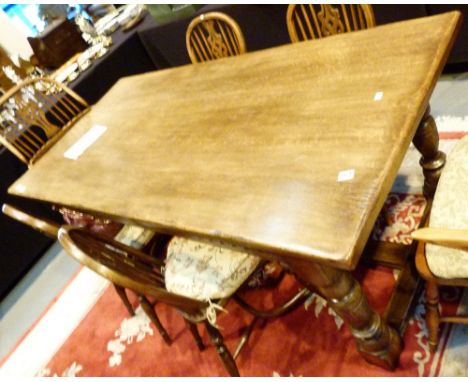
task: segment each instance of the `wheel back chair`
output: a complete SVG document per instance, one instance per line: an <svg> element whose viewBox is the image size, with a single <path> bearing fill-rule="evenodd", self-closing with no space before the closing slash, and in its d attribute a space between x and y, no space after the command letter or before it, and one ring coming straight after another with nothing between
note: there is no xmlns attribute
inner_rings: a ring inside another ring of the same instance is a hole
<svg viewBox="0 0 468 382"><path fill-rule="evenodd" d="M32 78L24 81L12 88L0 98L0 142L22 161L31 167L38 158L45 152L83 115L90 109L86 101L70 89L54 80L47 78Z"/></svg>
<svg viewBox="0 0 468 382"><path fill-rule="evenodd" d="M468 324L468 316L442 316L439 307L439 286L455 286L468 287L468 147L468 136L458 142L448 157L446 164L442 172L432 204L428 226L412 232L413 238L419 241L416 256L416 267L421 276L425 280L426 316L429 338L429 344L432 351L437 350L439 324L444 322Z"/></svg>
<svg viewBox="0 0 468 382"><path fill-rule="evenodd" d="M213 255L209 262L195 264L199 271L208 276L201 282L186 282L194 269L190 266L191 261L184 258L180 253L189 250L194 241L188 242L181 238L175 238L173 243L169 243L166 262L146 255L142 252L86 230L65 225L59 231L58 237L66 252L84 265L123 288L131 289L139 294L144 311L151 317L154 323L158 323L158 329L169 345L170 339L145 296L153 296L158 303L163 303L178 309L182 314L200 350L205 348L196 326L198 322L204 323L223 363L231 376L239 376L239 373L233 357L224 344L222 336L216 326L215 320L216 312L211 308L224 306L228 298L243 282L258 264L260 259L252 256L241 256L237 276L230 279L223 279L230 265L217 262L218 247L212 247ZM223 290L214 290L220 280L223 285ZM217 305L204 297L209 293Z"/></svg>
<svg viewBox="0 0 468 382"><path fill-rule="evenodd" d="M30 168L51 147L90 109L88 103L74 91L54 80L46 77L26 79L12 88L0 98L0 142ZM112 222L101 220L92 216L67 209L59 209L67 223L107 226ZM112 228L121 228L121 225Z"/></svg>
<svg viewBox="0 0 468 382"><path fill-rule="evenodd" d="M246 53L246 47L243 34L239 26L232 18L225 14L218 12L212 12L200 15L193 19L189 25L186 34L186 44L189 56L193 64L241 54Z"/></svg>
<svg viewBox="0 0 468 382"><path fill-rule="evenodd" d="M373 11L371 5L359 4L343 4L339 5L325 4L290 4L287 9L286 22L290 38L292 43L313 39L326 37L337 34L365 29L375 26L375 20Z"/></svg>

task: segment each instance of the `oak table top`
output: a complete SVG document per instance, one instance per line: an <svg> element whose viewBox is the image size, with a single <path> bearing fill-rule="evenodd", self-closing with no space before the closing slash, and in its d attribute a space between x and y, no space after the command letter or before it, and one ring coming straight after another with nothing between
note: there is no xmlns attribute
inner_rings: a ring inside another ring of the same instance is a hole
<svg viewBox="0 0 468 382"><path fill-rule="evenodd" d="M458 11L397 23L319 40L291 44L206 63L186 66L123 78L45 155L9 189L10 193L113 217L171 233L219 238L259 251L309 259L344 269L355 267L423 114L451 47L460 21ZM100 135L75 161L64 156L75 143L95 125L105 126Z"/></svg>

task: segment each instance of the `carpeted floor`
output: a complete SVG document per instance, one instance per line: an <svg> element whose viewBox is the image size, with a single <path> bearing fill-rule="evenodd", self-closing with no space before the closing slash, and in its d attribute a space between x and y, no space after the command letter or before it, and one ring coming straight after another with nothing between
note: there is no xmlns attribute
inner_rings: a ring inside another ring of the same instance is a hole
<svg viewBox="0 0 468 382"><path fill-rule="evenodd" d="M84 269L73 280L11 353L3 360L0 375L31 376L35 375L104 376L227 376L205 332L201 331L207 349L201 354L196 347L178 312L162 305L156 305L158 314L174 341L172 346L166 346L156 330L138 307L136 316L131 318L108 283ZM468 376L468 326L447 325L443 327L439 350L434 354L430 354L427 343L427 330L425 325L423 299L421 295L404 337L405 346L396 372L388 372L366 363L357 352L354 341L347 328L322 299L313 296L305 305L286 317L269 320L263 328L257 327L237 361L241 376ZM409 243L410 233L418 223L425 203L420 194L422 179L418 163L419 154L411 147L400 170L392 192L387 199L385 211L378 219L374 232L375 237L385 240ZM359 266L354 275L362 282L372 307L381 313L390 295L395 276L390 269L380 267L373 269ZM228 306L229 314L219 315L219 324L229 349L234 350L241 330L252 319L232 302ZM468 132L468 121L463 118L438 117L437 121L441 137L441 149L448 153L456 140ZM277 290L248 291L247 298L269 305L286 298L299 287L294 278L288 276ZM443 291L442 309L446 312L460 310L467 299L458 288L448 288Z"/></svg>
<svg viewBox="0 0 468 382"><path fill-rule="evenodd" d="M169 348L161 339L158 333L139 308L137 317L130 318L110 287L39 375L72 374L74 370L78 376L227 376L226 372L219 361L215 349L209 342L206 332L202 329L202 337L208 349L200 353L177 311L161 305L156 308L164 325L175 341ZM393 374L366 363L357 352L352 336L339 318L330 310L322 299L314 297L303 307L284 318L269 320L264 327L255 329L249 342L237 361L241 376L270 376L274 375L315 376L406 376L431 375L431 369L438 367L439 359L429 355L424 330L424 325L420 313L410 324L405 336L405 350L401 356L399 368ZM372 305L381 313L388 298L393 280L392 271L380 268L372 270L359 270L358 277L362 280ZM240 331L252 319L232 302L228 307L229 313L219 316L219 323L228 346L232 351L236 346ZM249 293L252 300L257 300L262 295L264 301L271 303L297 290L298 286L293 278L289 278L282 283L280 290ZM455 305L444 303L444 310L453 310Z"/></svg>

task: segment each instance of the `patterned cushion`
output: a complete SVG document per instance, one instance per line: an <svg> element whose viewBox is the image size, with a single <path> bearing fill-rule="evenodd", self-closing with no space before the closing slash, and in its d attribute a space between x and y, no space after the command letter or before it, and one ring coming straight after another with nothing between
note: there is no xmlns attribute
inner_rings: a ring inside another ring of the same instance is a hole
<svg viewBox="0 0 468 382"><path fill-rule="evenodd" d="M468 135L458 142L448 157L447 162L440 178L434 200L430 218L430 227L460 229L468 229ZM426 244L426 256L428 265L433 274L442 278L463 278L468 277L468 251L439 246L440 245Z"/></svg>
<svg viewBox="0 0 468 382"><path fill-rule="evenodd" d="M155 233L151 230L138 226L126 224L122 228L117 234L114 238L117 241L128 246L138 249L141 249L147 245L153 237Z"/></svg>
<svg viewBox="0 0 468 382"><path fill-rule="evenodd" d="M234 246L228 246L220 242L211 240L193 240L180 237L175 237L169 242L166 260L165 279L166 287L170 292L203 301L228 297L235 293L236 291L255 269L261 260L259 257L247 254L243 248Z"/></svg>

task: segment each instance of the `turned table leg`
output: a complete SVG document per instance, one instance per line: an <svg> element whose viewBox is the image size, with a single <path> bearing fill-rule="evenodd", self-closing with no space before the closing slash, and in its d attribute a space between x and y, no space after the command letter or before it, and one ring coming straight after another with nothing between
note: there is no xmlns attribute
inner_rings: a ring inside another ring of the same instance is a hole
<svg viewBox="0 0 468 382"><path fill-rule="evenodd" d="M430 107L429 104L421 121L413 139L413 142L415 146L422 155L420 162L421 167L422 167L425 180L424 179L423 193L426 198L432 198L435 192L440 175L445 163L446 154L438 149L439 145L439 137L436 125L434 119L430 114Z"/></svg>
<svg viewBox="0 0 468 382"><path fill-rule="evenodd" d="M402 342L396 331L385 323L378 314L371 309L360 285L349 272L302 260L288 259L287 263L291 270L305 286L317 289L321 295L327 299L330 305L336 312L349 326L352 333L356 340L359 352L369 362L387 369L392 370L397 366L402 347Z"/></svg>

